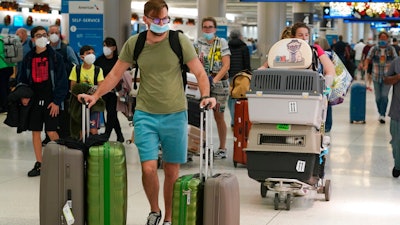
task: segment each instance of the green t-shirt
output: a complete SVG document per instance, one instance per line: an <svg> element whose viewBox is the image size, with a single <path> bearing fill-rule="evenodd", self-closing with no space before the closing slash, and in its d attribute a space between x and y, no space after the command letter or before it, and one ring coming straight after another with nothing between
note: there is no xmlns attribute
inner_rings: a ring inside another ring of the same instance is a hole
<svg viewBox="0 0 400 225"><path fill-rule="evenodd" d="M181 68L178 57L171 49L167 34L167 37L159 43L151 44L146 43L138 58L138 63L140 71L140 87L137 96L136 109L155 114L166 114L184 111L187 109L186 97L183 89ZM119 56L119 59L133 64L133 54L138 35L134 35L127 40L123 47ZM179 33L179 38L182 48L184 64L188 62L197 56L193 45L185 35Z"/></svg>

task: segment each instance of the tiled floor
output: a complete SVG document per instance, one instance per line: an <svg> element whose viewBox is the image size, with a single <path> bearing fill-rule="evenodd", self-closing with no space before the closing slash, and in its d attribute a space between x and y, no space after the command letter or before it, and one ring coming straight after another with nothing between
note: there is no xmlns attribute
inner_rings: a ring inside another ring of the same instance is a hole
<svg viewBox="0 0 400 225"><path fill-rule="evenodd" d="M314 224L335 225L354 224L371 225L395 225L400 224L400 179L396 179L391 176L393 166L388 119L386 124L382 125L377 121L377 116L373 93L367 92L367 109L366 124L349 124L349 95L343 104L333 107L333 113L334 125L331 133L332 141L332 146L327 160L326 177L332 181L332 193L330 202L326 202L323 195L310 192L305 196L294 198L290 211L284 210L274 210L273 197L273 192L268 192L267 198L261 198L260 193L260 183L249 178L245 166L233 167L231 150L228 159L215 161L215 171L220 172L224 171L233 173L238 177L240 185L241 207L241 225L307 225ZM39 225L39 183L40 177L30 178L26 176L27 171L33 166L34 160L30 132L16 134L16 130L0 124L0 225ZM126 145L128 166L128 216L127 225L144 225L149 209L148 204L141 183L140 168L138 162L137 149L132 145ZM195 156L194 161L182 166L181 174L192 173L198 170L199 158ZM131 130L125 118L121 117L123 123L125 139L129 137ZM229 147L232 149L233 138L230 130L228 136ZM161 181L164 174L159 170ZM1 114L0 121L4 120L5 116ZM227 122L229 120L228 113L226 113Z"/></svg>

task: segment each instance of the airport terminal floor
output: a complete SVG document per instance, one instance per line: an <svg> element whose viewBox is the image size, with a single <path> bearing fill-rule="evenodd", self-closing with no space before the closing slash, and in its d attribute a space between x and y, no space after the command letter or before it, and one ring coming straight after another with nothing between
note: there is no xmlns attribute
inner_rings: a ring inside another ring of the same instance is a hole
<svg viewBox="0 0 400 225"><path fill-rule="evenodd" d="M335 225L398 225L400 221L399 201L400 197L400 179L392 177L393 160L390 143L389 122L390 118L386 117L386 124L379 124L373 93L368 91L367 96L367 105L366 124L349 124L349 112L350 92L343 104L333 107L333 127L331 133L331 148L327 159L326 170L326 178L331 180L331 200L326 202L323 194L318 194L314 191L309 191L305 196L293 198L290 211L284 209L274 210L274 195L272 191L267 192L266 198L262 198L260 194L260 183L249 178L246 167L240 164L235 168L232 161L233 133L229 130L228 139L230 150L227 159L215 161L214 172L227 172L235 174L238 178L240 189L240 225L308 225L312 224ZM39 185L40 177L28 178L27 173L32 167L35 160L31 140L31 132L16 134L16 130L0 123L0 225L39 225ZM137 151L134 144L125 144L128 166L128 208L127 225L144 225L149 212L149 208L141 182L141 175ZM193 161L182 166L180 174L194 173L198 171L199 157L195 156ZM125 140L130 137L132 128L128 126L128 121L121 115ZM218 145L217 132L214 132L214 143ZM161 181L163 180L163 171L159 170ZM0 120L4 121L6 115L0 115ZM229 122L229 113L225 112L226 118ZM117 139L114 133L110 140Z"/></svg>

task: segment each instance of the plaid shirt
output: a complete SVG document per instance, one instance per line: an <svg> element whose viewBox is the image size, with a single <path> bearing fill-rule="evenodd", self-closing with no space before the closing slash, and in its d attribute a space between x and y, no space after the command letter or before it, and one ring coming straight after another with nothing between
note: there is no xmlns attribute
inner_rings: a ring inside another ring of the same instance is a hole
<svg viewBox="0 0 400 225"><path fill-rule="evenodd" d="M385 75L389 68L390 64L397 56L397 54L393 46L387 46L386 48L382 49L377 46L373 46L370 50L368 54L367 59L371 60L373 66L372 69L372 77L373 81L375 81L381 83L383 82L383 76Z"/></svg>

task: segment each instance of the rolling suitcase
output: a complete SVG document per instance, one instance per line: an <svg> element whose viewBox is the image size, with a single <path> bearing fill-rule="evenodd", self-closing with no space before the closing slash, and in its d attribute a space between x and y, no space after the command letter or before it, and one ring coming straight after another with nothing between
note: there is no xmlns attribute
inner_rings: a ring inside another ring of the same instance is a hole
<svg viewBox="0 0 400 225"><path fill-rule="evenodd" d="M208 153L208 146L210 146L206 138L206 145L204 146L204 141L199 141L198 146L200 153L200 165L199 169L200 173L196 174L192 174L184 175L179 177L174 184L173 198L172 219L174 225L203 225L203 204L204 182L204 160L202 156L204 153L204 147L206 148ZM205 130L205 137L211 137L212 135L207 134L207 130L203 129L203 122L205 118L211 121L209 116L204 117L204 113L199 107L199 105L197 105L200 116L198 124L201 126L199 132L199 140L203 140ZM208 154L206 154L206 162L208 159Z"/></svg>
<svg viewBox="0 0 400 225"><path fill-rule="evenodd" d="M44 149L43 161L41 170L40 189L40 225L58 225L65 224L84 225L84 159L82 150L71 149L53 142L49 142Z"/></svg>
<svg viewBox="0 0 400 225"><path fill-rule="evenodd" d="M54 142L49 142L46 146L43 152L43 159L40 183L40 225L53 225L64 224L85 225L84 211L84 204L85 200L84 193L85 180L84 159L84 154L82 149L72 149ZM82 113L82 134L84 134L86 126L89 122L87 113ZM86 112L86 106L82 104L82 112ZM85 139L85 134L82 138Z"/></svg>
<svg viewBox="0 0 400 225"><path fill-rule="evenodd" d="M237 163L246 164L247 162L246 152L242 150L247 147L249 132L251 127L251 123L249 119L248 106L248 102L246 98L241 100L237 100L235 105L234 126L234 148L233 157L234 167L237 167Z"/></svg>
<svg viewBox="0 0 400 225"><path fill-rule="evenodd" d="M213 154L212 143L212 121L209 113L206 117L211 119L206 120L206 139L205 164L204 162L205 170L204 176L205 180L204 186L203 213L203 225L240 225L240 201L239 186L237 178L235 175L228 173L222 173L213 175L213 157L211 156L209 161L209 153ZM206 111L210 112L211 110Z"/></svg>
<svg viewBox="0 0 400 225"><path fill-rule="evenodd" d="M125 150L123 144L118 142L105 142L102 146L90 146L87 164L87 225L126 225L127 207L127 174L125 154Z"/></svg>
<svg viewBox="0 0 400 225"><path fill-rule="evenodd" d="M366 88L365 84L361 83L353 83L351 87L350 94L350 123L365 123L366 109Z"/></svg>

